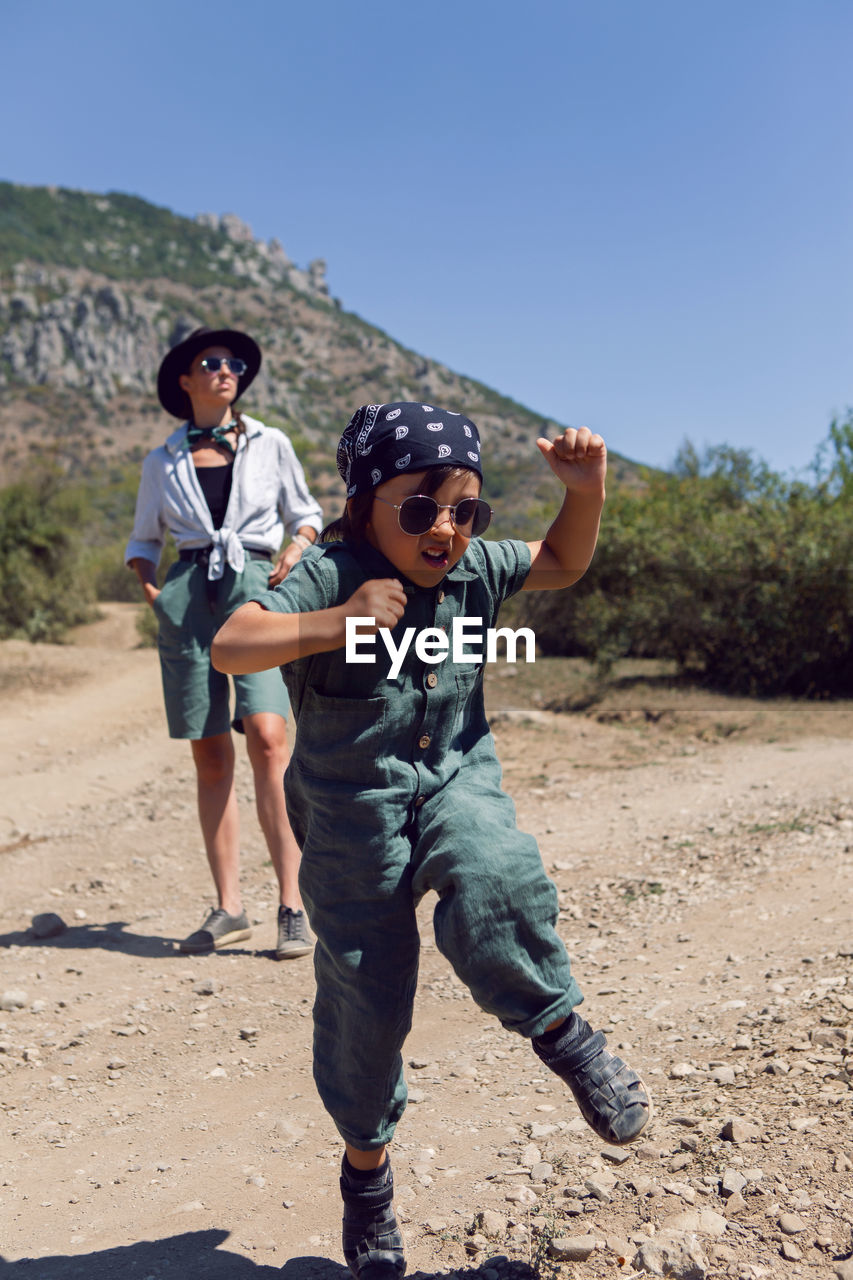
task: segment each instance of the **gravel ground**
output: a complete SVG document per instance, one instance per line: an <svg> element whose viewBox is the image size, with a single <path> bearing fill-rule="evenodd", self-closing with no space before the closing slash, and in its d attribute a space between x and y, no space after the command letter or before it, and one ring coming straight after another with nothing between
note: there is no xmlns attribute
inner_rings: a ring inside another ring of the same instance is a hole
<svg viewBox="0 0 853 1280"><path fill-rule="evenodd" d="M421 907L423 958L414 1029L405 1048L411 1102L392 1152L411 1275L515 1280L533 1276L834 1277L853 1279L853 1141L853 746L838 708L775 710L772 734L766 731L710 732L721 704L698 695L663 717L633 697L625 715L557 714L513 702L514 682L494 679L489 687L507 786L560 891L560 927L586 998L583 1013L645 1077L657 1110L644 1140L627 1150L606 1149L583 1124L568 1093L522 1042L480 1012L434 948L428 900ZM189 751L165 738L155 655L133 649L132 606L117 606L65 648L0 645L2 716L0 1063L0 1276L2 1280L139 1278L343 1280L337 1178L341 1145L315 1094L310 1069L311 961L274 962L275 908L271 871L252 813L251 774L241 760L245 901L256 927L251 940L212 957L181 957L174 944L202 918L210 894L195 813Z"/></svg>

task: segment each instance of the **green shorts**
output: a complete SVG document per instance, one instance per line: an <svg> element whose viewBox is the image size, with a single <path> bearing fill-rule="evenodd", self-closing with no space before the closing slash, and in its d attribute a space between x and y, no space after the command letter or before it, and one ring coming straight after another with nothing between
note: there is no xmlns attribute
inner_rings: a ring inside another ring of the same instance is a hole
<svg viewBox="0 0 853 1280"><path fill-rule="evenodd" d="M242 733L242 717L267 711L287 717L290 702L279 669L233 677L236 704L231 718L229 678L212 667L209 646L220 627L238 606L267 590L271 562L246 558L244 572L238 575L227 565L218 583L212 608L208 598L207 569L203 564L178 560L172 565L153 607L159 623L158 647L169 735L173 738L197 740L228 732L231 727Z"/></svg>

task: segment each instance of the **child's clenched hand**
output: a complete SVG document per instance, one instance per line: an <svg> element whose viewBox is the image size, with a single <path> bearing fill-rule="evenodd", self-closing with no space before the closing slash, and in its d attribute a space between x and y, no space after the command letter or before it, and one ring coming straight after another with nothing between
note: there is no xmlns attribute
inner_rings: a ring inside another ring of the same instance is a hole
<svg viewBox="0 0 853 1280"><path fill-rule="evenodd" d="M369 617L374 619L374 631L381 627L392 629L403 615L406 605L406 596L401 583L395 579L373 579L365 582L347 601L346 614L352 617ZM365 633L370 629L365 627Z"/></svg>
<svg viewBox="0 0 853 1280"><path fill-rule="evenodd" d="M606 447L603 438L583 426L577 429L567 428L551 442L544 438L539 438L536 443L554 473L567 490L576 492L593 491L603 488L606 471Z"/></svg>

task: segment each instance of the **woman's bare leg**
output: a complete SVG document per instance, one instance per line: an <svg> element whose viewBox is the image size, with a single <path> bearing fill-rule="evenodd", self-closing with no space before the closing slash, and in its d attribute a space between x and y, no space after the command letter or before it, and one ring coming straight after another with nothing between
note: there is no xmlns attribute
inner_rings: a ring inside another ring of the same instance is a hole
<svg viewBox="0 0 853 1280"><path fill-rule="evenodd" d="M249 759L253 770L258 818L264 835L279 885L281 905L296 911L303 909L298 884L298 875L301 853L290 825L285 805L283 779L289 756L285 721L279 714L268 712L244 716L243 721Z"/></svg>
<svg viewBox="0 0 853 1280"><path fill-rule="evenodd" d="M230 915L239 915L242 909L239 876L239 818L234 782L235 753L230 732L192 741L191 747L197 774L197 792L199 817L208 860L215 885L219 904Z"/></svg>

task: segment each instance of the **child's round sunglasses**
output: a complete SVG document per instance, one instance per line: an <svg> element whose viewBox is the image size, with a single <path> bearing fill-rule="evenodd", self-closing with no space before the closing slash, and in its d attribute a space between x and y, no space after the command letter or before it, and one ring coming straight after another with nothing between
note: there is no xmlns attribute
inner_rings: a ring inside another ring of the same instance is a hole
<svg viewBox="0 0 853 1280"><path fill-rule="evenodd" d="M239 378L247 371L248 365L243 359L236 357L220 357L211 356L203 358L200 364L200 368L212 374L218 373L223 364L228 366L232 374Z"/></svg>
<svg viewBox="0 0 853 1280"><path fill-rule="evenodd" d="M491 523L492 510L483 499L466 498L454 505L437 503L433 497L419 494L406 497L401 504L394 504L374 494L374 499L396 509L399 526L404 533L415 536L427 533L435 524L441 511L448 510L453 526L467 537L481 535Z"/></svg>

